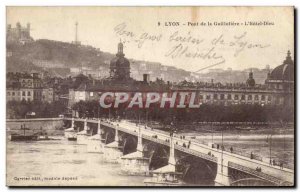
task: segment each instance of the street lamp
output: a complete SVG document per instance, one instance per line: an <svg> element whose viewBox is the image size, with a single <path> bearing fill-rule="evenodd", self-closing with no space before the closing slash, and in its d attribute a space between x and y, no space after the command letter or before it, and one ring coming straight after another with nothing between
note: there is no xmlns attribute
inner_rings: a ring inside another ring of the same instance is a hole
<svg viewBox="0 0 300 192"><path fill-rule="evenodd" d="M222 144L221 148L222 152L221 153L221 173L223 173L223 148L224 150L223 141L223 127L222 130Z"/></svg>
<svg viewBox="0 0 300 192"><path fill-rule="evenodd" d="M109 121L110 119L110 107L109 109Z"/></svg>
<svg viewBox="0 0 300 192"><path fill-rule="evenodd" d="M211 131L212 135L212 146L214 141L213 138L214 134L213 129L212 122L210 122Z"/></svg>
<svg viewBox="0 0 300 192"><path fill-rule="evenodd" d="M270 160L270 164L272 164L272 158L271 160L272 155L271 157L272 147L272 133L269 138L269 146Z"/></svg>

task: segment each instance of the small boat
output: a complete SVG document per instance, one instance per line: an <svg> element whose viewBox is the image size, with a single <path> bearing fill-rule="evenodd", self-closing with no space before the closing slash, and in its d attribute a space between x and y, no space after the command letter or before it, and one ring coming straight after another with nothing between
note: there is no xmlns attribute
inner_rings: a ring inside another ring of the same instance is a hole
<svg viewBox="0 0 300 192"><path fill-rule="evenodd" d="M71 141L77 141L77 137L68 137L68 140Z"/></svg>
<svg viewBox="0 0 300 192"><path fill-rule="evenodd" d="M23 134L19 134L15 133L11 134L10 140L13 141L37 141L39 138L39 136L35 134L27 135L26 134L26 130L31 130L25 126L25 123L23 127L23 125L21 125L21 130L23 130Z"/></svg>
<svg viewBox="0 0 300 192"><path fill-rule="evenodd" d="M38 135L23 135L15 134L11 134L11 141L37 141L38 139Z"/></svg>

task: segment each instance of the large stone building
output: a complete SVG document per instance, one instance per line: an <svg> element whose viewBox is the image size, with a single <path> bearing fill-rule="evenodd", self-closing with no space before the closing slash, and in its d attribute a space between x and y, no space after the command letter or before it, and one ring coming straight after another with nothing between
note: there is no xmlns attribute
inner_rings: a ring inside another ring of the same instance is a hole
<svg viewBox="0 0 300 192"><path fill-rule="evenodd" d="M288 51L287 56L282 65L280 65L274 69L271 73L269 73L265 84L255 84L254 74L250 70L249 77L245 83L224 84L218 83L199 83L186 85L182 85L177 89L184 89L193 90L198 92L199 98L202 103L230 105L231 104L253 104L266 105L270 104L275 105L287 105L294 106L294 66L290 51Z"/></svg>
<svg viewBox="0 0 300 192"><path fill-rule="evenodd" d="M203 104L233 105L238 104L277 105L294 105L294 92L293 88L294 84L294 70L293 61L289 51L285 61L271 72L268 76L265 84L256 84L255 79L255 75L252 70L249 73L249 78L243 83L229 83L225 84L210 82L194 82L183 81L180 83L167 83L163 81L149 81L149 76L145 76L144 81L136 81L130 78L130 62L124 57L123 48L123 44L119 42L117 57L111 60L110 67L110 78L104 81L100 84L91 84L86 83L78 88L70 90L69 97L69 103L73 104L80 101L97 100L100 93L108 90L112 91L113 90L132 92L136 91L141 92L152 92L158 90L158 86L161 91L192 91L197 93L197 99Z"/></svg>
<svg viewBox="0 0 300 192"><path fill-rule="evenodd" d="M26 27L22 27L20 23L19 22L15 25L17 26L14 28L9 24L7 25L6 34L6 38L8 43L11 42L16 42L24 44L33 41L33 39L30 35L30 29L31 31L30 22L29 24L28 22Z"/></svg>
<svg viewBox="0 0 300 192"><path fill-rule="evenodd" d="M53 88L43 86L41 78L40 78L38 73L26 74L28 73L9 73L7 74L7 78L6 97L7 101L13 101L11 100L20 101L24 100L27 101L43 101L51 103L52 102L54 97Z"/></svg>

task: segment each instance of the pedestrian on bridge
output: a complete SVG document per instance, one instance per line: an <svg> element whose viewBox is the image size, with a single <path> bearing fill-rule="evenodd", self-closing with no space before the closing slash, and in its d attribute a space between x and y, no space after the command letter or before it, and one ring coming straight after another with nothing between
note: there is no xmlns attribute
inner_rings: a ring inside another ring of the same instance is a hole
<svg viewBox="0 0 300 192"><path fill-rule="evenodd" d="M283 169L283 162L281 160L280 165L280 169Z"/></svg>
<svg viewBox="0 0 300 192"><path fill-rule="evenodd" d="M230 152L233 153L233 147L231 146L230 148Z"/></svg>
<svg viewBox="0 0 300 192"><path fill-rule="evenodd" d="M256 171L261 172L261 167L257 167L256 170Z"/></svg>
<svg viewBox="0 0 300 192"><path fill-rule="evenodd" d="M221 146L223 152L225 149L224 145Z"/></svg>

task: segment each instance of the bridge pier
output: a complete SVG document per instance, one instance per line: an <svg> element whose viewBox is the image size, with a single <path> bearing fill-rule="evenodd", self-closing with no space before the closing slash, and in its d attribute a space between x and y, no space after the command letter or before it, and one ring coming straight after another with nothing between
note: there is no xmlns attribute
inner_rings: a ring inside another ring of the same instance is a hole
<svg viewBox="0 0 300 192"><path fill-rule="evenodd" d="M169 164L165 166L160 168L153 171L151 171L153 175L153 177L148 179L145 179L144 182L147 186L180 186L184 184L181 179L178 178L183 174L180 172L176 172L176 168L175 151L175 146L173 142L173 137L171 137L170 140L170 153L168 163Z"/></svg>
<svg viewBox="0 0 300 192"><path fill-rule="evenodd" d="M120 162L120 158L123 154L122 150L121 152L122 147L120 146L119 145L118 129L116 126L115 132L115 136L114 141L104 146L103 150L104 154L104 158L106 162L113 163L118 163Z"/></svg>
<svg viewBox="0 0 300 192"><path fill-rule="evenodd" d="M231 184L231 178L228 173L228 160L224 158L222 154L219 154L217 157L217 172L215 180L215 186L230 186Z"/></svg>
<svg viewBox="0 0 300 192"><path fill-rule="evenodd" d="M84 122L84 130L81 131L77 133L77 144L85 144L86 146L88 138L87 129L88 131L87 122L87 117Z"/></svg>
<svg viewBox="0 0 300 192"><path fill-rule="evenodd" d="M72 123L70 128L64 130L64 134L65 138L67 138L69 140L76 140L77 138L77 134L75 129L74 128L74 119L72 116L72 121L71 121Z"/></svg>
<svg viewBox="0 0 300 192"><path fill-rule="evenodd" d="M101 137L101 122L102 121L98 120L98 127L97 134L94 135L88 138L87 143L87 152L94 153L103 153L103 148L104 146L102 142L104 140Z"/></svg>
<svg viewBox="0 0 300 192"><path fill-rule="evenodd" d="M121 172L126 174L129 175L148 175L149 173L149 158L144 157L143 155L142 136L140 128L139 127L138 138L137 151L126 155L121 157L121 164L122 162Z"/></svg>
<svg viewBox="0 0 300 192"><path fill-rule="evenodd" d="M145 185L180 185L184 184L179 178L182 173L176 172L176 168L175 149L191 155L205 159L210 162L217 163L217 173L214 180L216 186L223 186L238 185L240 181L239 180L233 181L236 177L234 170L253 176L257 176L261 180L265 180L279 186L292 186L294 183L294 170L286 168L281 168L278 166L272 166L267 162L255 160L238 154L226 152L219 149L215 149L205 146L202 144L193 143L189 151L185 149L173 144L173 138L170 138L170 154L168 162L168 165L156 170L150 172L155 176L144 181ZM104 151L107 161L114 162L118 162L123 153L119 150L123 147L119 147L118 138L118 129L120 128L109 123L105 129L109 129L108 133L112 136L110 133L113 129L116 129L115 137L113 142L105 146ZM159 136L159 138L153 139L149 137L155 135L155 129L148 132L148 130L143 133L143 137L150 138L150 142L161 144L165 144L165 138L169 138L167 134L157 133L164 136ZM138 157L143 157L141 139L138 143L136 152L132 153L133 159L138 159ZM133 135L137 135L131 131L133 131L132 127L127 125L122 127L121 131ZM68 130L72 130L76 135L77 129L75 132L74 127L74 118L65 118L65 120L72 120L72 124L71 128L65 130L65 136L68 137ZM40 123L44 124L44 119L31 120L26 119L24 120L13 120L19 123L25 121L43 121ZM87 120L79 119L75 119L77 121L85 121L85 128L84 132L87 133ZM215 167L210 167L211 172L216 172ZM92 123L97 123L97 121L88 121ZM257 171L256 168L261 168L261 171ZM256 183L259 179L254 178ZM264 182L263 185L269 185ZM111 137L108 138L111 142ZM244 178L247 179L254 179L252 178ZM100 130L104 132L104 129Z"/></svg>

